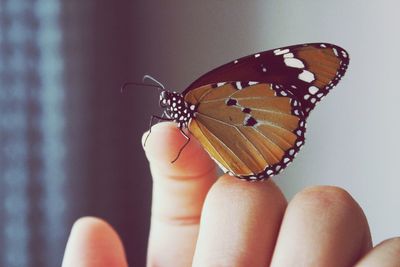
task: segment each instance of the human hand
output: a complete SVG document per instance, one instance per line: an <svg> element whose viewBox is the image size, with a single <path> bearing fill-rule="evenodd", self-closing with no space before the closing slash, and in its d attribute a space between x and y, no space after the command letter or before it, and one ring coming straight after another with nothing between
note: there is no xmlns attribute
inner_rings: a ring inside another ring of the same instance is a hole
<svg viewBox="0 0 400 267"><path fill-rule="evenodd" d="M400 238L394 238L386 241L372 249L371 238L367 221L361 209L352 197L342 189L335 187L319 186L306 189L298 193L289 204L277 186L271 181L250 183L225 175L217 180L215 165L193 137L191 141L174 164L170 163L185 140L173 123L161 123L154 126L145 148L153 176L153 196L151 226L148 253L148 266L202 266L243 266L247 267L260 266L354 266L361 267L378 266L383 267L400 266ZM93 218L85 218L79 220L74 226L70 236L64 258L63 266L127 266L122 245L115 231L103 221Z"/></svg>

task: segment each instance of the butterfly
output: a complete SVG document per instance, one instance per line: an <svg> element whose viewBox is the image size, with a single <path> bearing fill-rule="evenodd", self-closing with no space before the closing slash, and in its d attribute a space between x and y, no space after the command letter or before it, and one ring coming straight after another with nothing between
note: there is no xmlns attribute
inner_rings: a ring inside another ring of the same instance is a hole
<svg viewBox="0 0 400 267"><path fill-rule="evenodd" d="M161 84L160 105L165 110L162 116L152 116L150 130L154 119L176 122L181 132L186 138L186 142L181 148L175 161L190 140L190 136L194 136L223 171L238 178L250 181L263 180L276 175L288 166L304 144L307 118L318 102L322 100L339 81L345 73L349 63L349 55L342 47L326 43L311 43L285 47L262 52L240 58L212 70L198 78L181 93L168 91ZM189 135L183 131L186 127L191 134Z"/></svg>

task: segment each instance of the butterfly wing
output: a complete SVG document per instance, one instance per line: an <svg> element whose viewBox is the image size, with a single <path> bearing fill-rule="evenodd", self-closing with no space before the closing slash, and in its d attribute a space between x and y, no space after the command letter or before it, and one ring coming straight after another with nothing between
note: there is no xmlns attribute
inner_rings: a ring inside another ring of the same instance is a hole
<svg viewBox="0 0 400 267"><path fill-rule="evenodd" d="M185 101L196 106L196 117L192 119L189 125L189 130L200 142L205 149L220 166L224 170L240 178L251 180L264 179L276 174L288 165L292 160L304 142L305 118L301 110L301 105L294 95L281 94L283 86L266 83L244 82L234 82L205 85L189 91L185 96Z"/></svg>
<svg viewBox="0 0 400 267"><path fill-rule="evenodd" d="M289 92L295 96L301 103L304 115L307 117L309 113L322 98L327 95L330 89L337 84L346 71L349 61L348 53L342 48L333 44L321 43L312 43L292 46L266 51L238 59L217 68L205 74L193 82L183 93L184 95L192 90L204 85L213 84L223 81L254 81L282 85L284 90Z"/></svg>

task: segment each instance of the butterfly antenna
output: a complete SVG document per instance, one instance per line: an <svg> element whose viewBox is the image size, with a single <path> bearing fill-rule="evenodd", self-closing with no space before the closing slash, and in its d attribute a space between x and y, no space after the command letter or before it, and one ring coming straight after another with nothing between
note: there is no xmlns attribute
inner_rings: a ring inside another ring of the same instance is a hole
<svg viewBox="0 0 400 267"><path fill-rule="evenodd" d="M144 75L143 80L144 83L146 79L147 81L147 79L152 81L157 84L163 89L165 90L165 88L163 84L151 76L149 75Z"/></svg>
<svg viewBox="0 0 400 267"><path fill-rule="evenodd" d="M144 83L132 82L125 82L121 87L121 93L123 93L126 88L127 87L133 85L138 86L142 86L151 87L159 89L164 89L164 88L158 85L148 84Z"/></svg>

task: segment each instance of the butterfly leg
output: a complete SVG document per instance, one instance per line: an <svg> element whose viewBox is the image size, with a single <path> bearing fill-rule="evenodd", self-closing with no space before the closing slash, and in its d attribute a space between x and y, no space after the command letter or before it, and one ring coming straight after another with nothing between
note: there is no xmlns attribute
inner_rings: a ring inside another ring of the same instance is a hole
<svg viewBox="0 0 400 267"><path fill-rule="evenodd" d="M147 142L147 140L151 132L152 128L152 127L154 124L154 119L158 119L158 122L163 121L173 121L173 119L167 118L164 117L165 113L164 112L160 118L160 116L152 115L150 120L149 127L149 131L145 139L143 146L145 146Z"/></svg>
<svg viewBox="0 0 400 267"><path fill-rule="evenodd" d="M182 130L182 126L181 126L179 127L180 131L185 138L186 138L186 142L185 143L180 149L177 156L176 157L173 161L170 162L172 163L176 162L176 161L179 157L184 148L187 146L190 141L190 137Z"/></svg>

